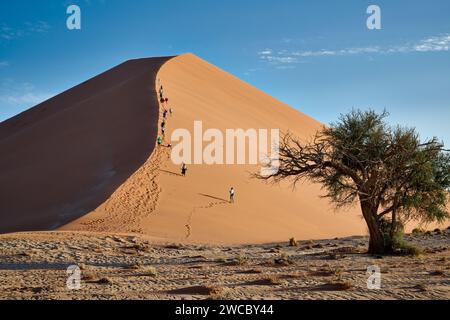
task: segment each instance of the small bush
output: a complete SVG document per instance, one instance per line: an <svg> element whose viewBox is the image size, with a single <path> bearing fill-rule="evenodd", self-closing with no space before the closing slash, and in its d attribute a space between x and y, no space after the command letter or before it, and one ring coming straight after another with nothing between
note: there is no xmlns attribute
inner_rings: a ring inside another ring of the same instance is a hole
<svg viewBox="0 0 450 320"><path fill-rule="evenodd" d="M149 275L154 276L157 274L157 271L155 267L143 265L142 263L138 262L128 267L129 269L133 270L137 270L142 271Z"/></svg>
<svg viewBox="0 0 450 320"><path fill-rule="evenodd" d="M278 258L275 258L274 260L274 264L282 266L288 266L293 264L293 262L290 258L288 254L284 253L281 253Z"/></svg>
<svg viewBox="0 0 450 320"><path fill-rule="evenodd" d="M404 239L404 228L401 223L397 223L393 235L391 231L392 223L389 221L382 221L381 228L384 236L385 242L385 248L387 252L391 252L396 253L409 255L417 257L424 253L422 249L414 246L408 243ZM421 234L422 230L423 229L415 228L416 234ZM425 234L432 234L428 230Z"/></svg>
<svg viewBox="0 0 450 320"><path fill-rule="evenodd" d="M113 282L110 278L106 277L105 277L103 278L102 278L95 282L99 284L108 285L113 284Z"/></svg>
<svg viewBox="0 0 450 320"><path fill-rule="evenodd" d="M86 272L82 272L82 280L87 281L93 281L98 279L96 274L92 272L88 272L90 271Z"/></svg>
<svg viewBox="0 0 450 320"><path fill-rule="evenodd" d="M278 276L272 275L270 275L254 281L253 281L249 284L256 285L269 285L267 286L274 285L282 285L286 284L286 281L282 279Z"/></svg>
<svg viewBox="0 0 450 320"><path fill-rule="evenodd" d="M425 230L421 228L415 228L412 230L412 234L415 235L421 235L425 234Z"/></svg>
<svg viewBox="0 0 450 320"><path fill-rule="evenodd" d="M79 263L81 264L78 264L79 269L82 270L82 271L87 269L86 265L83 263Z"/></svg>
<svg viewBox="0 0 450 320"><path fill-rule="evenodd" d="M248 258L245 254L245 253L240 252L242 253L239 253L239 254L234 261L236 265L244 265L248 264L249 259Z"/></svg>
<svg viewBox="0 0 450 320"><path fill-rule="evenodd" d="M328 283L329 288L335 291L347 291L353 289L354 285L349 282L341 281L335 281L337 282L332 282Z"/></svg>
<svg viewBox="0 0 450 320"><path fill-rule="evenodd" d="M405 254L416 257L423 255L424 251L420 248L409 244L404 244L402 248L400 248Z"/></svg>
<svg viewBox="0 0 450 320"><path fill-rule="evenodd" d="M289 246L294 247L298 246L298 242L294 239L296 238L290 238L289 242Z"/></svg>

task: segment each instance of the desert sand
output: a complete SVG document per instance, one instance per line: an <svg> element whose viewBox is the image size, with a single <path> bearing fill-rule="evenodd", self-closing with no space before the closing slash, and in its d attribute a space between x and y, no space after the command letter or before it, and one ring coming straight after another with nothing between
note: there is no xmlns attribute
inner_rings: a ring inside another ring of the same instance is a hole
<svg viewBox="0 0 450 320"><path fill-rule="evenodd" d="M329 299L396 300L438 300L450 298L450 256L449 245L450 229L426 235L407 236L407 241L424 249L424 254L418 257L398 256L375 257L365 254L367 238L361 236L327 240L302 241L296 246L289 246L288 242L257 245L219 246L191 244L165 243L155 244L154 239L148 237L106 233L58 232L13 234L0 236L0 299L101 299L158 299L177 300L186 299L267 300ZM81 268L81 286L79 290L68 290L66 285L68 278L67 267L75 264ZM381 274L381 289L369 289L367 267L373 265L379 266Z"/></svg>

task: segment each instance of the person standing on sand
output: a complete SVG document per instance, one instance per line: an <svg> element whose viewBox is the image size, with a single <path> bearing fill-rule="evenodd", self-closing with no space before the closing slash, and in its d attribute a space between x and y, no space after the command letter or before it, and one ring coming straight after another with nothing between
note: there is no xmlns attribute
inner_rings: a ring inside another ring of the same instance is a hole
<svg viewBox="0 0 450 320"><path fill-rule="evenodd" d="M184 163L183 162L181 169L181 173L184 178L186 176L187 168L186 164Z"/></svg>
<svg viewBox="0 0 450 320"><path fill-rule="evenodd" d="M235 190L234 187L231 187L230 192L229 190L230 198L230 203L234 203Z"/></svg>
<svg viewBox="0 0 450 320"><path fill-rule="evenodd" d="M162 140L160 136L158 136L157 141L158 146L161 146L162 142Z"/></svg>
<svg viewBox="0 0 450 320"><path fill-rule="evenodd" d="M159 92L160 96L160 99L163 100L164 94L164 90L162 85L161 84Z"/></svg>
<svg viewBox="0 0 450 320"><path fill-rule="evenodd" d="M169 113L171 118L173 115L173 109L171 108L169 108Z"/></svg>
<svg viewBox="0 0 450 320"><path fill-rule="evenodd" d="M163 118L166 119L167 117L167 115L168 111L166 110L164 110L163 114Z"/></svg>

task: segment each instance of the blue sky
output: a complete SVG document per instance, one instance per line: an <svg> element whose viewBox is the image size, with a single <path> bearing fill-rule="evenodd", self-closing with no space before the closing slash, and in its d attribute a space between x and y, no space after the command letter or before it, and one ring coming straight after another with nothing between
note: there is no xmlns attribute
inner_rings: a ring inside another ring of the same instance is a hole
<svg viewBox="0 0 450 320"><path fill-rule="evenodd" d="M450 144L450 0L415 1L399 0L345 0L311 1L291 0L190 0L81 0L77 1L55 0L0 0L0 122L109 68L131 58L166 55L192 52L324 123L335 121L340 113L345 113L353 108L387 110L391 113L391 122L417 127L423 137L437 136ZM71 4L80 5L82 17L82 30L70 32L66 27L66 8ZM371 3L381 7L382 30L368 30L366 26L367 8Z"/></svg>

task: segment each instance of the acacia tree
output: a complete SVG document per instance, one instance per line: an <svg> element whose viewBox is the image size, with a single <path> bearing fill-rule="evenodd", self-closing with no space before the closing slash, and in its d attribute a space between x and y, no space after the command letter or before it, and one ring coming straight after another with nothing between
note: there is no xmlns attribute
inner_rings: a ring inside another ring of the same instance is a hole
<svg viewBox="0 0 450 320"><path fill-rule="evenodd" d="M436 221L441 222L450 217L446 207L450 185L450 156L436 138L421 143L415 129L388 126L385 120L387 112L379 114L371 110L367 111L355 110L348 114L341 116L339 121L319 131L310 143L305 143L288 133L283 136L280 143L279 170L268 175L256 175L261 179L277 182L284 180L291 180L294 186L301 180L305 179L321 184L326 192L325 197L329 197L338 208L358 202L370 234L369 253L380 254L393 249L389 238L406 220L413 219L427 222ZM384 233L383 224L387 220L390 224L390 234Z"/></svg>

